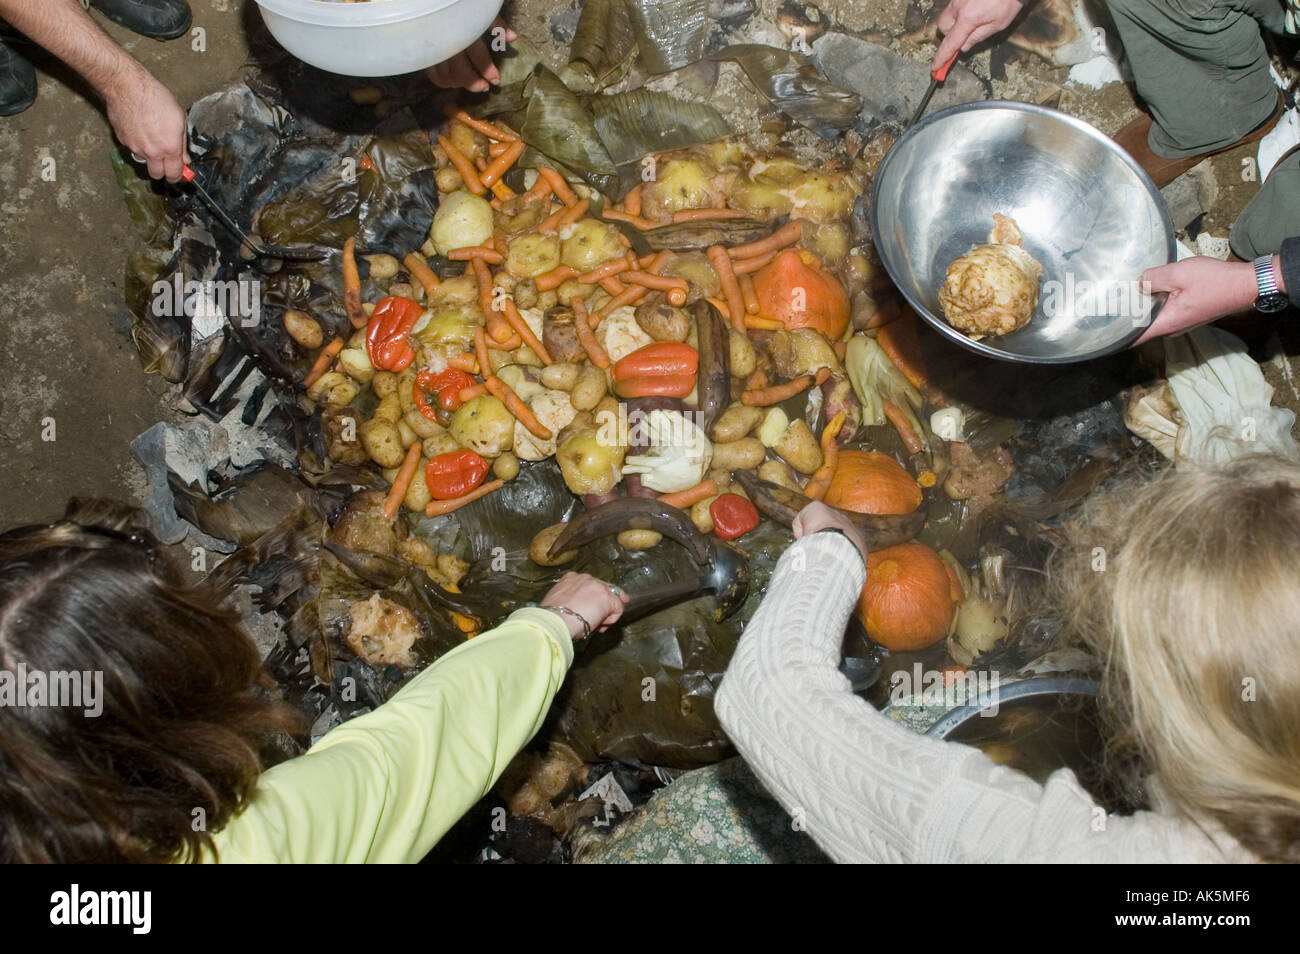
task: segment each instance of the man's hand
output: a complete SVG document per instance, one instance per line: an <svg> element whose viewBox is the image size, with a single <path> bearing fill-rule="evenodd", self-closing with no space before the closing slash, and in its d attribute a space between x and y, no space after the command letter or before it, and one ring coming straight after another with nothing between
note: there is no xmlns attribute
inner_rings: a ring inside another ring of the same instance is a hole
<svg viewBox="0 0 1300 954"><path fill-rule="evenodd" d="M540 603L541 608L563 606L585 619L593 632L605 630L619 619L629 598L625 591L585 574L566 572L553 586ZM571 635L575 637L582 636L582 630L576 619L564 613L557 613L569 624Z"/></svg>
<svg viewBox="0 0 1300 954"><path fill-rule="evenodd" d="M464 88L472 92L485 92L500 80L500 74L492 59L490 51L484 41L480 39L459 54L426 70L426 74L434 85L445 88ZM499 18L492 25L491 30L504 29L504 37L508 42L517 39L517 34L507 27L503 19Z"/></svg>
<svg viewBox="0 0 1300 954"><path fill-rule="evenodd" d="M869 552L864 538L858 528L846 517L827 505L817 500L806 506L796 517L792 525L793 532L796 539L823 530L832 529L841 530L857 548L865 563Z"/></svg>
<svg viewBox="0 0 1300 954"><path fill-rule="evenodd" d="M186 148L187 134L187 115L171 92L147 71L141 68L132 70L104 87L107 116L120 142L135 156L143 159L152 178L164 178L172 182L179 181L189 158Z"/></svg>
<svg viewBox="0 0 1300 954"><path fill-rule="evenodd" d="M1168 297L1151 326L1147 328L1136 344L1158 337L1181 333L1224 316L1250 308L1258 295L1258 289L1251 263L1224 262L1214 258L1199 256L1147 270L1140 279L1144 289L1149 282L1151 293L1168 292Z"/></svg>
<svg viewBox="0 0 1300 954"><path fill-rule="evenodd" d="M959 52L967 51L983 40L1007 28L1023 8L1019 0L952 0L938 18L937 25L944 36L932 65L932 69L938 70Z"/></svg>

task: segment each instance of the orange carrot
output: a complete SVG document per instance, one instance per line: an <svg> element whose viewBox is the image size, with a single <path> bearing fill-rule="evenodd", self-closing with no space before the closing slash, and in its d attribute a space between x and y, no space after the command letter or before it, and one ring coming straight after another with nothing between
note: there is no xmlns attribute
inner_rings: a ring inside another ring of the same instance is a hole
<svg viewBox="0 0 1300 954"><path fill-rule="evenodd" d="M730 259L725 248L719 244L708 248L707 256L718 275L723 293L727 304L733 328L743 334L745 329L743 318L746 312L742 295L737 278L732 269Z"/></svg>
<svg viewBox="0 0 1300 954"><path fill-rule="evenodd" d="M494 142L489 143L488 151L490 157L495 158L503 154L507 149L511 148L511 144L506 142Z"/></svg>
<svg viewBox="0 0 1300 954"><path fill-rule="evenodd" d="M965 596L964 589L954 567L947 560L941 561L949 579L949 596L951 601L955 604L959 604L965 601Z"/></svg>
<svg viewBox="0 0 1300 954"><path fill-rule="evenodd" d="M746 213L742 211L728 208L710 208L706 209L682 210L673 213L672 220L674 224L696 221L730 219L745 217Z"/></svg>
<svg viewBox="0 0 1300 954"><path fill-rule="evenodd" d="M491 186L500 179L509 168L522 154L524 150L524 142L517 140L509 145L501 154L492 159L481 173L480 180L484 186Z"/></svg>
<svg viewBox="0 0 1300 954"><path fill-rule="evenodd" d="M815 500L822 499L834 474L838 459L838 444L836 439L842 428L846 418L846 412L841 410L824 427L820 442L824 462L814 473L804 488L805 495Z"/></svg>
<svg viewBox="0 0 1300 954"><path fill-rule="evenodd" d="M509 411L533 434L541 440L548 440L553 436L551 431L539 422L531 410L506 383L493 374L484 380L487 390L504 403Z"/></svg>
<svg viewBox="0 0 1300 954"><path fill-rule="evenodd" d="M645 272L628 270L622 277L623 282L633 285L639 285L649 289L666 291L676 288L686 291L688 286L685 279L655 275Z"/></svg>
<svg viewBox="0 0 1300 954"><path fill-rule="evenodd" d="M498 202L498 206L494 207L499 209L499 203L515 196L516 194L513 190L502 181L498 180L491 185L491 189L495 197L494 201Z"/></svg>
<svg viewBox="0 0 1300 954"><path fill-rule="evenodd" d="M639 217L642 211L642 184L638 184L630 190L625 196L622 205L622 210L630 215Z"/></svg>
<svg viewBox="0 0 1300 954"><path fill-rule="evenodd" d="M584 215L589 207L589 199L584 199L574 205L558 210L550 215L537 226L538 231L545 234L555 231L575 222Z"/></svg>
<svg viewBox="0 0 1300 954"><path fill-rule="evenodd" d="M534 282L539 291L553 290L571 278L581 278L576 269L566 265L561 265L549 271L535 277Z"/></svg>
<svg viewBox="0 0 1300 954"><path fill-rule="evenodd" d="M447 363L449 367L453 367L471 374L478 373L478 366L477 361L474 355L470 353L461 353L463 354L453 355L447 358Z"/></svg>
<svg viewBox="0 0 1300 954"><path fill-rule="evenodd" d="M525 194L529 199L537 199L544 200L553 194L552 187L549 179L539 173L533 185L529 188Z"/></svg>
<svg viewBox="0 0 1300 954"><path fill-rule="evenodd" d="M514 142L519 140L518 136L511 132L486 121L471 116L463 110L449 104L447 108L447 115L491 139L501 142Z"/></svg>
<svg viewBox="0 0 1300 954"><path fill-rule="evenodd" d="M481 195L486 190L479 177L478 172L474 165L462 151L444 136L438 136L437 140L460 175L466 187L475 194Z"/></svg>
<svg viewBox="0 0 1300 954"><path fill-rule="evenodd" d="M406 456L390 488L384 507L384 515L386 519L391 520L395 517L402 504L421 457L422 447L421 442L417 440L408 447Z"/></svg>
<svg viewBox="0 0 1300 954"><path fill-rule="evenodd" d="M574 297L571 302L574 314L574 326L579 340L594 365L604 370L611 365L607 354L594 335L590 323L590 317L587 312L583 299L579 297Z"/></svg>
<svg viewBox="0 0 1300 954"><path fill-rule="evenodd" d="M511 330L510 336L501 342L494 339L488 339L488 347L493 350L512 351L523 345L523 338L516 332ZM502 322L509 329L509 326L502 317Z"/></svg>
<svg viewBox="0 0 1300 954"><path fill-rule="evenodd" d="M578 198L562 175L558 171L541 165L538 169L538 174L547 180L553 193L566 206L575 206L578 202Z"/></svg>
<svg viewBox="0 0 1300 954"><path fill-rule="evenodd" d="M746 274L737 277L738 283L741 291L745 306L745 311L751 315L757 315L759 308L754 284L750 275Z"/></svg>
<svg viewBox="0 0 1300 954"><path fill-rule="evenodd" d="M411 274L417 279L424 289L427 298L433 294L434 289L440 285L440 281L437 276L429 266L422 256L412 251L403 257L403 263Z"/></svg>
<svg viewBox="0 0 1300 954"><path fill-rule="evenodd" d="M778 404L809 388L813 383L814 378L810 375L802 375L784 384L752 390L746 390L742 395L742 403L748 406L768 406Z"/></svg>
<svg viewBox="0 0 1300 954"><path fill-rule="evenodd" d="M927 382L927 374L916 331L915 316L910 310L904 310L897 319L881 326L877 332L876 340L894 365L915 388L922 388Z"/></svg>
<svg viewBox="0 0 1300 954"><path fill-rule="evenodd" d="M648 294L648 289L638 286L630 286L621 293L612 297L593 317L597 319L597 324L618 308L638 302Z"/></svg>
<svg viewBox="0 0 1300 954"><path fill-rule="evenodd" d="M501 264L504 260L503 256L497 249L480 246L473 246L453 249L448 252L446 257L450 260L457 261L469 261L476 258L482 259L489 264Z"/></svg>
<svg viewBox="0 0 1300 954"><path fill-rule="evenodd" d="M327 344L318 355L303 382L304 388L308 388L318 380L329 368L343 347L344 341L342 337L337 337Z"/></svg>
<svg viewBox="0 0 1300 954"><path fill-rule="evenodd" d="M699 501L717 494L718 490L715 480L709 477L695 486L682 491L659 495L659 501L682 510L686 510Z"/></svg>
<svg viewBox="0 0 1300 954"><path fill-rule="evenodd" d="M361 304L361 282L355 256L355 237L348 237L344 243L342 251L342 265L345 311L352 326L359 329L365 327L368 321Z"/></svg>
<svg viewBox="0 0 1300 954"><path fill-rule="evenodd" d="M601 213L603 218L626 222L643 231L652 230L671 223L669 221L653 221L629 213L607 208Z"/></svg>
<svg viewBox="0 0 1300 954"><path fill-rule="evenodd" d="M460 389L458 393L459 399L462 404L469 402L475 398L487 393L487 386L481 383L476 383Z"/></svg>
<svg viewBox="0 0 1300 954"><path fill-rule="evenodd" d="M537 337L519 312L512 298L505 298L504 303L504 314L506 320L527 345L546 366L554 362L543 344Z"/></svg>
<svg viewBox="0 0 1300 954"><path fill-rule="evenodd" d="M887 418L897 431L904 444L910 453L919 453L923 448L923 443L910 423L898 407L886 399L882 399L882 407Z"/></svg>
<svg viewBox="0 0 1300 954"><path fill-rule="evenodd" d="M715 297L708 297L707 301L712 304L729 323L731 323L730 310L728 305L723 301Z"/></svg>
<svg viewBox="0 0 1300 954"><path fill-rule="evenodd" d="M606 277L611 277L626 271L632 266L626 257L611 260L587 272L577 275L578 281L585 284L596 284Z"/></svg>
<svg viewBox="0 0 1300 954"><path fill-rule="evenodd" d="M469 259L477 281L480 308L483 312L488 335L495 342L505 341L512 335L511 329L499 311L494 309L494 293L491 273L482 257L476 256Z"/></svg>
<svg viewBox="0 0 1300 954"><path fill-rule="evenodd" d="M476 326L474 329L474 341L476 358L480 369L480 373L485 376L491 373L485 334L484 329Z"/></svg>
<svg viewBox="0 0 1300 954"><path fill-rule="evenodd" d="M505 482L500 479L495 479L482 485L460 497L449 500L432 501L426 505L425 514L430 517L448 514L457 510L467 504L500 488Z"/></svg>
<svg viewBox="0 0 1300 954"><path fill-rule="evenodd" d="M670 305L679 307L685 304L688 296L688 290L683 288L672 288L666 293L666 297Z"/></svg>
<svg viewBox="0 0 1300 954"><path fill-rule="evenodd" d="M729 255L734 259L740 259L753 257L782 249L799 241L802 237L803 225L802 220L795 219L781 229L764 239L735 247L729 250Z"/></svg>
<svg viewBox="0 0 1300 954"><path fill-rule="evenodd" d="M603 290L612 297L622 294L627 288L616 276L610 276L600 280L598 283Z"/></svg>
<svg viewBox="0 0 1300 954"><path fill-rule="evenodd" d="M738 275L750 274L759 270L771 262L776 257L776 252L770 252L765 254L743 259L737 259L733 261L733 272Z"/></svg>
<svg viewBox="0 0 1300 954"><path fill-rule="evenodd" d="M832 369L828 367L823 367L817 371L814 379L814 383L819 386L825 383L831 377Z"/></svg>
<svg viewBox="0 0 1300 954"><path fill-rule="evenodd" d="M742 318L744 325L747 329L776 331L783 330L785 327L781 322L771 319L762 318L756 315L745 314Z"/></svg>

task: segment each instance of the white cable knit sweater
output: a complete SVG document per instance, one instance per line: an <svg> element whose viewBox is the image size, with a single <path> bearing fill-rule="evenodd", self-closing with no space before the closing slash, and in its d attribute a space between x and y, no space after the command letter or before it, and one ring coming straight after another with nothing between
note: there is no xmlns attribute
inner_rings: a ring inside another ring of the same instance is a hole
<svg viewBox="0 0 1300 954"><path fill-rule="evenodd" d="M1207 835L1193 824L1149 811L1126 817L1106 816L1067 770L1059 770L1042 786L1015 770L997 766L976 748L915 735L852 694L849 681L838 672L843 632L866 575L857 549L842 534L816 533L799 540L780 559L764 602L747 627L716 697L716 711L730 738L769 791L830 857L839 862L1243 862L1256 860L1226 834Z"/></svg>

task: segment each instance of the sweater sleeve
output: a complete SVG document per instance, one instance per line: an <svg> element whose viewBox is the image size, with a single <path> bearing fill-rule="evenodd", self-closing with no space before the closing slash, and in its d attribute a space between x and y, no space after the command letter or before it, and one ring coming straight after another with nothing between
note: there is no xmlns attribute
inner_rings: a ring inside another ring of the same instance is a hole
<svg viewBox="0 0 1300 954"><path fill-rule="evenodd" d="M1128 817L1107 816L1065 769L1053 774L1045 786L1011 769L998 766L976 748L919 736L897 724L852 693L849 680L838 672L842 635L866 574L853 543L835 533L804 536L782 556L762 605L749 624L724 677L714 706L725 730L762 783L829 856L838 862L1187 861L1246 860L1235 843L1221 837L1216 843L1191 824L1147 812Z"/></svg>
<svg viewBox="0 0 1300 954"><path fill-rule="evenodd" d="M246 807L213 836L222 862L416 862L471 807L489 791L511 759L539 729L574 657L567 625L554 613L533 607L517 610L500 626L457 647L412 680L383 705L332 730L302 756L269 769L260 778Z"/></svg>
<svg viewBox="0 0 1300 954"><path fill-rule="evenodd" d="M1289 237L1283 241L1279 254L1281 274L1287 295L1293 304L1300 304L1300 237Z"/></svg>

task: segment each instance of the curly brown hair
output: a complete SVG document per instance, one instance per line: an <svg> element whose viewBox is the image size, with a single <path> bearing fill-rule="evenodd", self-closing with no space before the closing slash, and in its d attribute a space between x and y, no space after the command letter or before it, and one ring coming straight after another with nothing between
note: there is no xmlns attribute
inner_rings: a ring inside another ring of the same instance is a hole
<svg viewBox="0 0 1300 954"><path fill-rule="evenodd" d="M259 651L234 614L220 609L219 595L184 583L128 510L98 503L78 505L59 524L18 528L0 536L0 670L102 674L102 711L96 716L79 707L0 705L0 862L162 862L216 857L210 831L219 830L250 796L262 767L258 746L271 730L300 731L300 716L286 706L263 697L254 688L261 666Z"/></svg>

